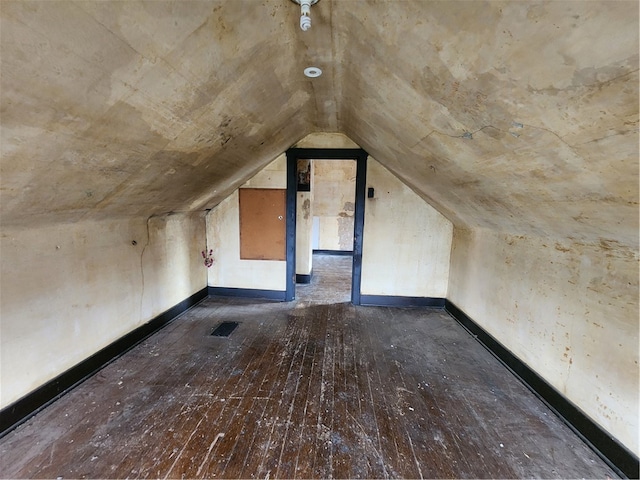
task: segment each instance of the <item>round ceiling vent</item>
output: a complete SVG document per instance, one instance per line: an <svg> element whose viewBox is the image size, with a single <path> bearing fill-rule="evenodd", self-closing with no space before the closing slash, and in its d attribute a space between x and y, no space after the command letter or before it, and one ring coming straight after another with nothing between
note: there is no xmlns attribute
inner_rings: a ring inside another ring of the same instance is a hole
<svg viewBox="0 0 640 480"><path fill-rule="evenodd" d="M311 66L313 67L307 67L304 71L305 76L309 77L310 78L314 78L318 77L322 74L322 70L320 68Z"/></svg>

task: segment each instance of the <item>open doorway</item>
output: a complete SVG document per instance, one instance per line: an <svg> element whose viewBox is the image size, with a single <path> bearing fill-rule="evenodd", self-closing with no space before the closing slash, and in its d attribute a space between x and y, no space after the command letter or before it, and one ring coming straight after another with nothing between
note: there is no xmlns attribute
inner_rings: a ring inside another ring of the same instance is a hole
<svg viewBox="0 0 640 480"><path fill-rule="evenodd" d="M296 298L305 301L328 304L349 302L351 298L355 208L357 163L353 160L335 159L330 160L318 159L298 159L297 167L296 262Z"/></svg>
<svg viewBox="0 0 640 480"><path fill-rule="evenodd" d="M314 254L340 255L352 255L353 251L355 204L356 161L351 160L320 160L309 160L311 171L310 214L311 226L311 246ZM298 222L297 229L298 240L301 225ZM298 213L301 207L298 203ZM301 246L299 240L297 246Z"/></svg>
<svg viewBox="0 0 640 480"><path fill-rule="evenodd" d="M364 220L364 206L367 153L361 149L292 149L287 150L287 285L286 300L296 299L296 280L303 285L307 279L313 287L313 275L324 275L323 285L328 289L325 293L340 296L340 292L330 292L332 282L339 282L334 286L348 292L343 285L345 280L349 283L350 275L350 292L345 300L359 305L362 255L362 235ZM312 208L314 193L319 197L315 213ZM323 181L314 189L315 180ZM341 181L351 176L351 183ZM297 223L304 224L303 228L297 229ZM312 175L317 167L319 175ZM296 269L296 262L300 263L300 268Z"/></svg>

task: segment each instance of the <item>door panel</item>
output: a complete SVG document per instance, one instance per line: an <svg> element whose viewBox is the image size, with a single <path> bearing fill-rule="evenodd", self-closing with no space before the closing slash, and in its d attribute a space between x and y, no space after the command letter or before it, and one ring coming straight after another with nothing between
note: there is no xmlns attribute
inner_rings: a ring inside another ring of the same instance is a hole
<svg viewBox="0 0 640 480"><path fill-rule="evenodd" d="M286 189L260 189L240 188L239 193L240 227L240 258L247 260L286 260L285 240L286 236L286 224L285 220L286 206Z"/></svg>

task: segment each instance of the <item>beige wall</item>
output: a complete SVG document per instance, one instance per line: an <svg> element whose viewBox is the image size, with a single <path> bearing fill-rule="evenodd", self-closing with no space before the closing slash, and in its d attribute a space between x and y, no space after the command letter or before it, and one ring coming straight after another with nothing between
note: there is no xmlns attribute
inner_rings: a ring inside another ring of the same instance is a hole
<svg viewBox="0 0 640 480"><path fill-rule="evenodd" d="M604 428L638 455L638 340L638 252L613 242L603 241L597 246L564 240L505 235L484 230L456 230L454 236L448 298Z"/></svg>
<svg viewBox="0 0 640 480"><path fill-rule="evenodd" d="M307 135L293 146L299 148L360 148L360 146L358 145L345 135L341 133L315 132Z"/></svg>
<svg viewBox="0 0 640 480"><path fill-rule="evenodd" d="M450 253L453 227L451 223L376 161L369 157L367 168L367 187L374 187L375 198L365 198L365 219L364 226L361 293L365 295L411 296L428 297L446 297L449 273Z"/></svg>
<svg viewBox="0 0 640 480"><path fill-rule="evenodd" d="M355 208L355 192L356 160L313 160L313 215L318 219L319 231L318 250L344 250L349 251L353 249L354 214Z"/></svg>
<svg viewBox="0 0 640 480"><path fill-rule="evenodd" d="M207 218L207 248L212 249L215 263L208 271L208 285L214 287L239 288L282 291L286 290L286 261L246 260L240 260L239 213L239 196L238 189L208 213ZM241 188L269 188L286 189L286 157L283 153L266 167L244 184Z"/></svg>
<svg viewBox="0 0 640 480"><path fill-rule="evenodd" d="M0 288L1 292L0 345L1 371L0 404L5 407L120 337L206 287L206 271L200 252L204 247L204 218L200 213L189 216L177 215L150 218L148 225L146 219L97 221L56 225L27 229L4 227L0 238L1 266Z"/></svg>
<svg viewBox="0 0 640 480"><path fill-rule="evenodd" d="M264 168L257 173L243 184L240 188L263 188L286 189L287 179L286 180L287 165L286 154L281 154Z"/></svg>

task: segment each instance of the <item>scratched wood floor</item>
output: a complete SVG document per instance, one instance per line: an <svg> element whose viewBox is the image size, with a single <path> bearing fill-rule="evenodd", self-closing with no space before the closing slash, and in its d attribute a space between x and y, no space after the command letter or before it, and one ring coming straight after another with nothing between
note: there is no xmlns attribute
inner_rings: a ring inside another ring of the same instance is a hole
<svg viewBox="0 0 640 480"><path fill-rule="evenodd" d="M616 474L443 310L359 307L348 304L350 257L316 257L314 283L297 289L298 301L288 304L210 297L0 440L0 473L3 478L561 478L614 478ZM242 323L228 339L209 336L212 328L225 319Z"/></svg>

